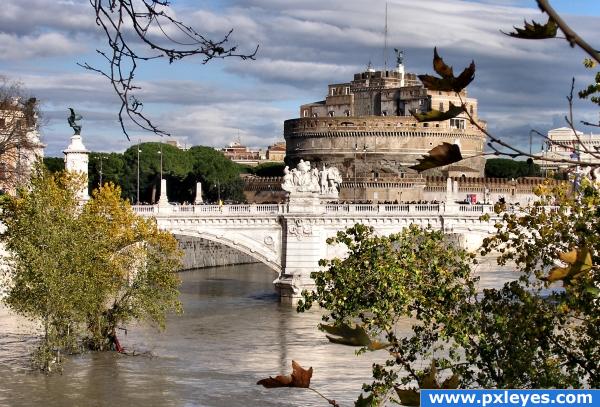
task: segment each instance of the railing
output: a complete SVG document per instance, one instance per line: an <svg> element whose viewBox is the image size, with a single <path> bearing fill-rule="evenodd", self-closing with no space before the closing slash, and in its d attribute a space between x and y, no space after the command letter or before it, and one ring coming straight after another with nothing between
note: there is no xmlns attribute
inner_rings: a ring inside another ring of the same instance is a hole
<svg viewBox="0 0 600 407"><path fill-rule="evenodd" d="M263 214L274 214L283 213L285 209L283 205L271 204L265 204L263 205L171 205L162 207L154 205L136 205L132 206L133 210L140 215L167 214L172 214L176 217L179 213L189 215L193 214L200 215L230 215L251 214L256 213Z"/></svg>
<svg viewBox="0 0 600 407"><path fill-rule="evenodd" d="M372 214L411 215L430 215L459 214L465 216L480 216L481 214L493 212L493 207L489 205L478 205L464 204L448 205L443 203L429 204L332 204L324 205L314 213L329 214L363 214L367 215ZM145 216L160 215L185 216L231 216L259 214L264 215L272 215L288 213L287 205L281 204L241 204L237 205L171 205L162 207L149 205L133 205L134 212Z"/></svg>

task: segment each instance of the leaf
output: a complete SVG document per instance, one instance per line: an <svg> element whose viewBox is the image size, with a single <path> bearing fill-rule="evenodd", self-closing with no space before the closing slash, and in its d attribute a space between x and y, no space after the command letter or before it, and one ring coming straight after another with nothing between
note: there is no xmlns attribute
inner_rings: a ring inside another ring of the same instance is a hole
<svg viewBox="0 0 600 407"><path fill-rule="evenodd" d="M338 325L327 325L323 324L319 325L319 328L328 333L335 336L326 335L329 340L333 343L351 346L369 346L372 342L365 330L362 326L358 325L354 328L347 324L343 323Z"/></svg>
<svg viewBox="0 0 600 407"><path fill-rule="evenodd" d="M431 366L427 373L422 378L419 384L420 389L438 389L441 387L437 381L436 377L437 371L436 367L435 360L432 360Z"/></svg>
<svg viewBox="0 0 600 407"><path fill-rule="evenodd" d="M442 112L438 110L433 109L428 112L424 113L416 113L416 111L412 110L410 112L419 122L423 122L440 121L448 120L455 117L464 112L463 105L456 106L450 103L450 108L446 111Z"/></svg>
<svg viewBox="0 0 600 407"><path fill-rule="evenodd" d="M412 389L403 389L396 387L394 387L399 397L402 404L406 406L420 406L420 396L419 392L415 389L411 388Z"/></svg>
<svg viewBox="0 0 600 407"><path fill-rule="evenodd" d="M463 71L458 77L454 77L453 68L447 65L437 53L437 48L434 48L433 69L442 77L440 78L429 75L419 75L418 77L426 88L430 90L443 91L451 91L460 92L465 88L473 81L475 73L475 66L474 61L466 68Z"/></svg>
<svg viewBox="0 0 600 407"><path fill-rule="evenodd" d="M541 279L545 281L552 282L562 280L564 284L569 284L570 280L578 277L582 274L590 270L593 266L591 251L586 247L579 249L572 249L571 251L563 253L559 253L559 259L570 266L564 267L555 267L551 269L547 277Z"/></svg>
<svg viewBox="0 0 600 407"><path fill-rule="evenodd" d="M410 167L408 167L419 172L429 169L451 164L459 161L463 159L458 145L445 142L444 143L435 147L431 150L428 153L425 157L418 159L419 163Z"/></svg>
<svg viewBox="0 0 600 407"><path fill-rule="evenodd" d="M447 65L439 55L437 51L437 47L434 47L434 52L433 67L436 73L438 73L442 78L449 79L453 78L454 76L452 67Z"/></svg>
<svg viewBox="0 0 600 407"><path fill-rule="evenodd" d="M445 380L442 384L441 388L444 389L457 389L459 384L459 377L457 374L453 374L453 375Z"/></svg>
<svg viewBox="0 0 600 407"><path fill-rule="evenodd" d="M549 17L547 23L543 25L533 21L529 24L525 19L524 24L524 28L513 27L517 32L503 33L512 37L524 39L530 39L534 40L541 39L556 38L558 26L553 19Z"/></svg>
<svg viewBox="0 0 600 407"><path fill-rule="evenodd" d="M363 397L362 393L355 403L355 407L369 407L373 406L374 402L374 398L372 394L367 397Z"/></svg>
<svg viewBox="0 0 600 407"><path fill-rule="evenodd" d="M301 388L308 388L310 385L310 381L313 371L312 367L307 370L301 367L296 361L292 360L292 371L291 375L280 375L259 380L256 385L262 385L266 388L290 387Z"/></svg>

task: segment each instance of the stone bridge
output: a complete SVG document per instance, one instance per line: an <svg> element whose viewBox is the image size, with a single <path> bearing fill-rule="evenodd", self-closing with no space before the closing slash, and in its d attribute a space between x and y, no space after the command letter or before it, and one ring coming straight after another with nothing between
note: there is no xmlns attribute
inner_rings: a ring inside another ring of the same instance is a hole
<svg viewBox="0 0 600 407"><path fill-rule="evenodd" d="M174 205L134 206L134 211L140 215L155 218L159 227L181 238L198 238L216 242L240 251L263 263L279 274L274 283L283 302L293 303L299 298L302 290L314 286L309 274L319 269L318 263L319 259L345 256L344 247L326 245L326 239L335 235L339 231L359 223L372 226L377 234L386 235L398 232L412 224L437 229L454 236L461 246L469 250L475 250L480 246L483 238L494 232L494 216L491 205L471 205L440 203L436 204L334 204L308 198L303 201L291 201L285 204L213 205ZM490 212L492 221L481 221L479 216Z"/></svg>

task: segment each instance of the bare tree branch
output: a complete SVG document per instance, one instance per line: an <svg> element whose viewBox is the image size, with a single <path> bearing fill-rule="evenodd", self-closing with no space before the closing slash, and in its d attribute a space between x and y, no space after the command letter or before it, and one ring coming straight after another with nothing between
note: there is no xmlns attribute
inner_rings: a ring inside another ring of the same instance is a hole
<svg viewBox="0 0 600 407"><path fill-rule="evenodd" d="M0 189L7 190L12 190L23 180L28 172L37 152L42 146L37 136L39 114L37 100L34 98L25 96L21 83L9 81L6 77L0 77Z"/></svg>
<svg viewBox="0 0 600 407"><path fill-rule="evenodd" d="M161 58L168 58L169 63L191 56L201 56L203 65L214 59L222 59L230 57L237 57L243 60L255 58L259 46L249 54L237 53L237 46L227 46L232 30L219 40L212 40L199 33L191 27L174 18L165 10L170 4L165 0L89 0L96 13L96 23L105 33L110 52L96 50L109 64L109 68L105 70L94 67L87 63L78 63L81 67L98 73L109 80L121 103L118 118L121 128L128 140L130 139L125 121L126 117L139 128L162 136L170 134L158 128L143 112L143 103L134 93L141 88L133 84L138 62ZM148 53L140 54L136 49L140 47ZM183 36L185 40L178 40L176 36Z"/></svg>
<svg viewBox="0 0 600 407"><path fill-rule="evenodd" d="M548 15L558 26L565 36L571 47L575 47L576 45L586 52L592 58L597 62L600 63L600 53L590 45L574 31L570 28L557 12L552 8L548 0L537 0L537 3L540 9Z"/></svg>

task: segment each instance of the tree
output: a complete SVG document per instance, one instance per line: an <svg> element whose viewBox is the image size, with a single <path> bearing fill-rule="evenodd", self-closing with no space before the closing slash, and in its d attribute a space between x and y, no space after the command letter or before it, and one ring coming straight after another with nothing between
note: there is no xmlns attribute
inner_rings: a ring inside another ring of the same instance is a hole
<svg viewBox="0 0 600 407"><path fill-rule="evenodd" d="M20 83L8 80L6 77L0 76L0 189L14 191L17 185L24 181L29 173L31 167L41 153L42 146L38 137L39 113L38 104L35 98L26 96Z"/></svg>
<svg viewBox="0 0 600 407"><path fill-rule="evenodd" d="M166 131L161 130L148 119L143 112L143 104L136 94L140 87L135 84L134 78L137 67L141 62L165 57L171 63L192 56L201 56L204 64L214 59L221 59L231 57L238 57L242 59L254 59L258 48L249 54L237 53L237 46L227 47L232 30L219 40L213 40L173 17L169 10L170 1L164 0L142 0L138 2L130 0L89 0L95 12L96 24L104 31L109 51L96 50L108 63L110 68L103 70L92 66L87 63L78 64L86 69L94 71L108 79L121 102L118 118L125 136L129 139L126 123L126 118L136 126L160 135L168 135Z"/></svg>
<svg viewBox="0 0 600 407"><path fill-rule="evenodd" d="M15 312L42 323L44 334L40 345L34 356L36 366L48 371L61 362L62 354L79 351L83 344L92 349L106 349L113 345L119 349L115 331L117 325L136 319L146 319L163 327L165 311L179 308L176 271L179 267L180 253L173 235L159 231L152 221L139 218L133 213L128 203L119 198L120 190L110 184L94 193L92 199L81 208L77 200L77 193L82 182L81 178L66 172L50 173L38 167L27 188L20 191L19 196L4 201L1 221L7 226L2 238L9 253L8 262L8 294L5 301Z"/></svg>
<svg viewBox="0 0 600 407"><path fill-rule="evenodd" d="M65 163L63 158L55 157L44 157L43 159L43 163L47 170L52 173L57 172L63 171L65 168Z"/></svg>
<svg viewBox="0 0 600 407"><path fill-rule="evenodd" d="M540 166L529 160L527 161L520 161L509 159L499 159L487 159L485 167L485 176L493 178L502 178L515 179L521 177L541 176Z"/></svg>

